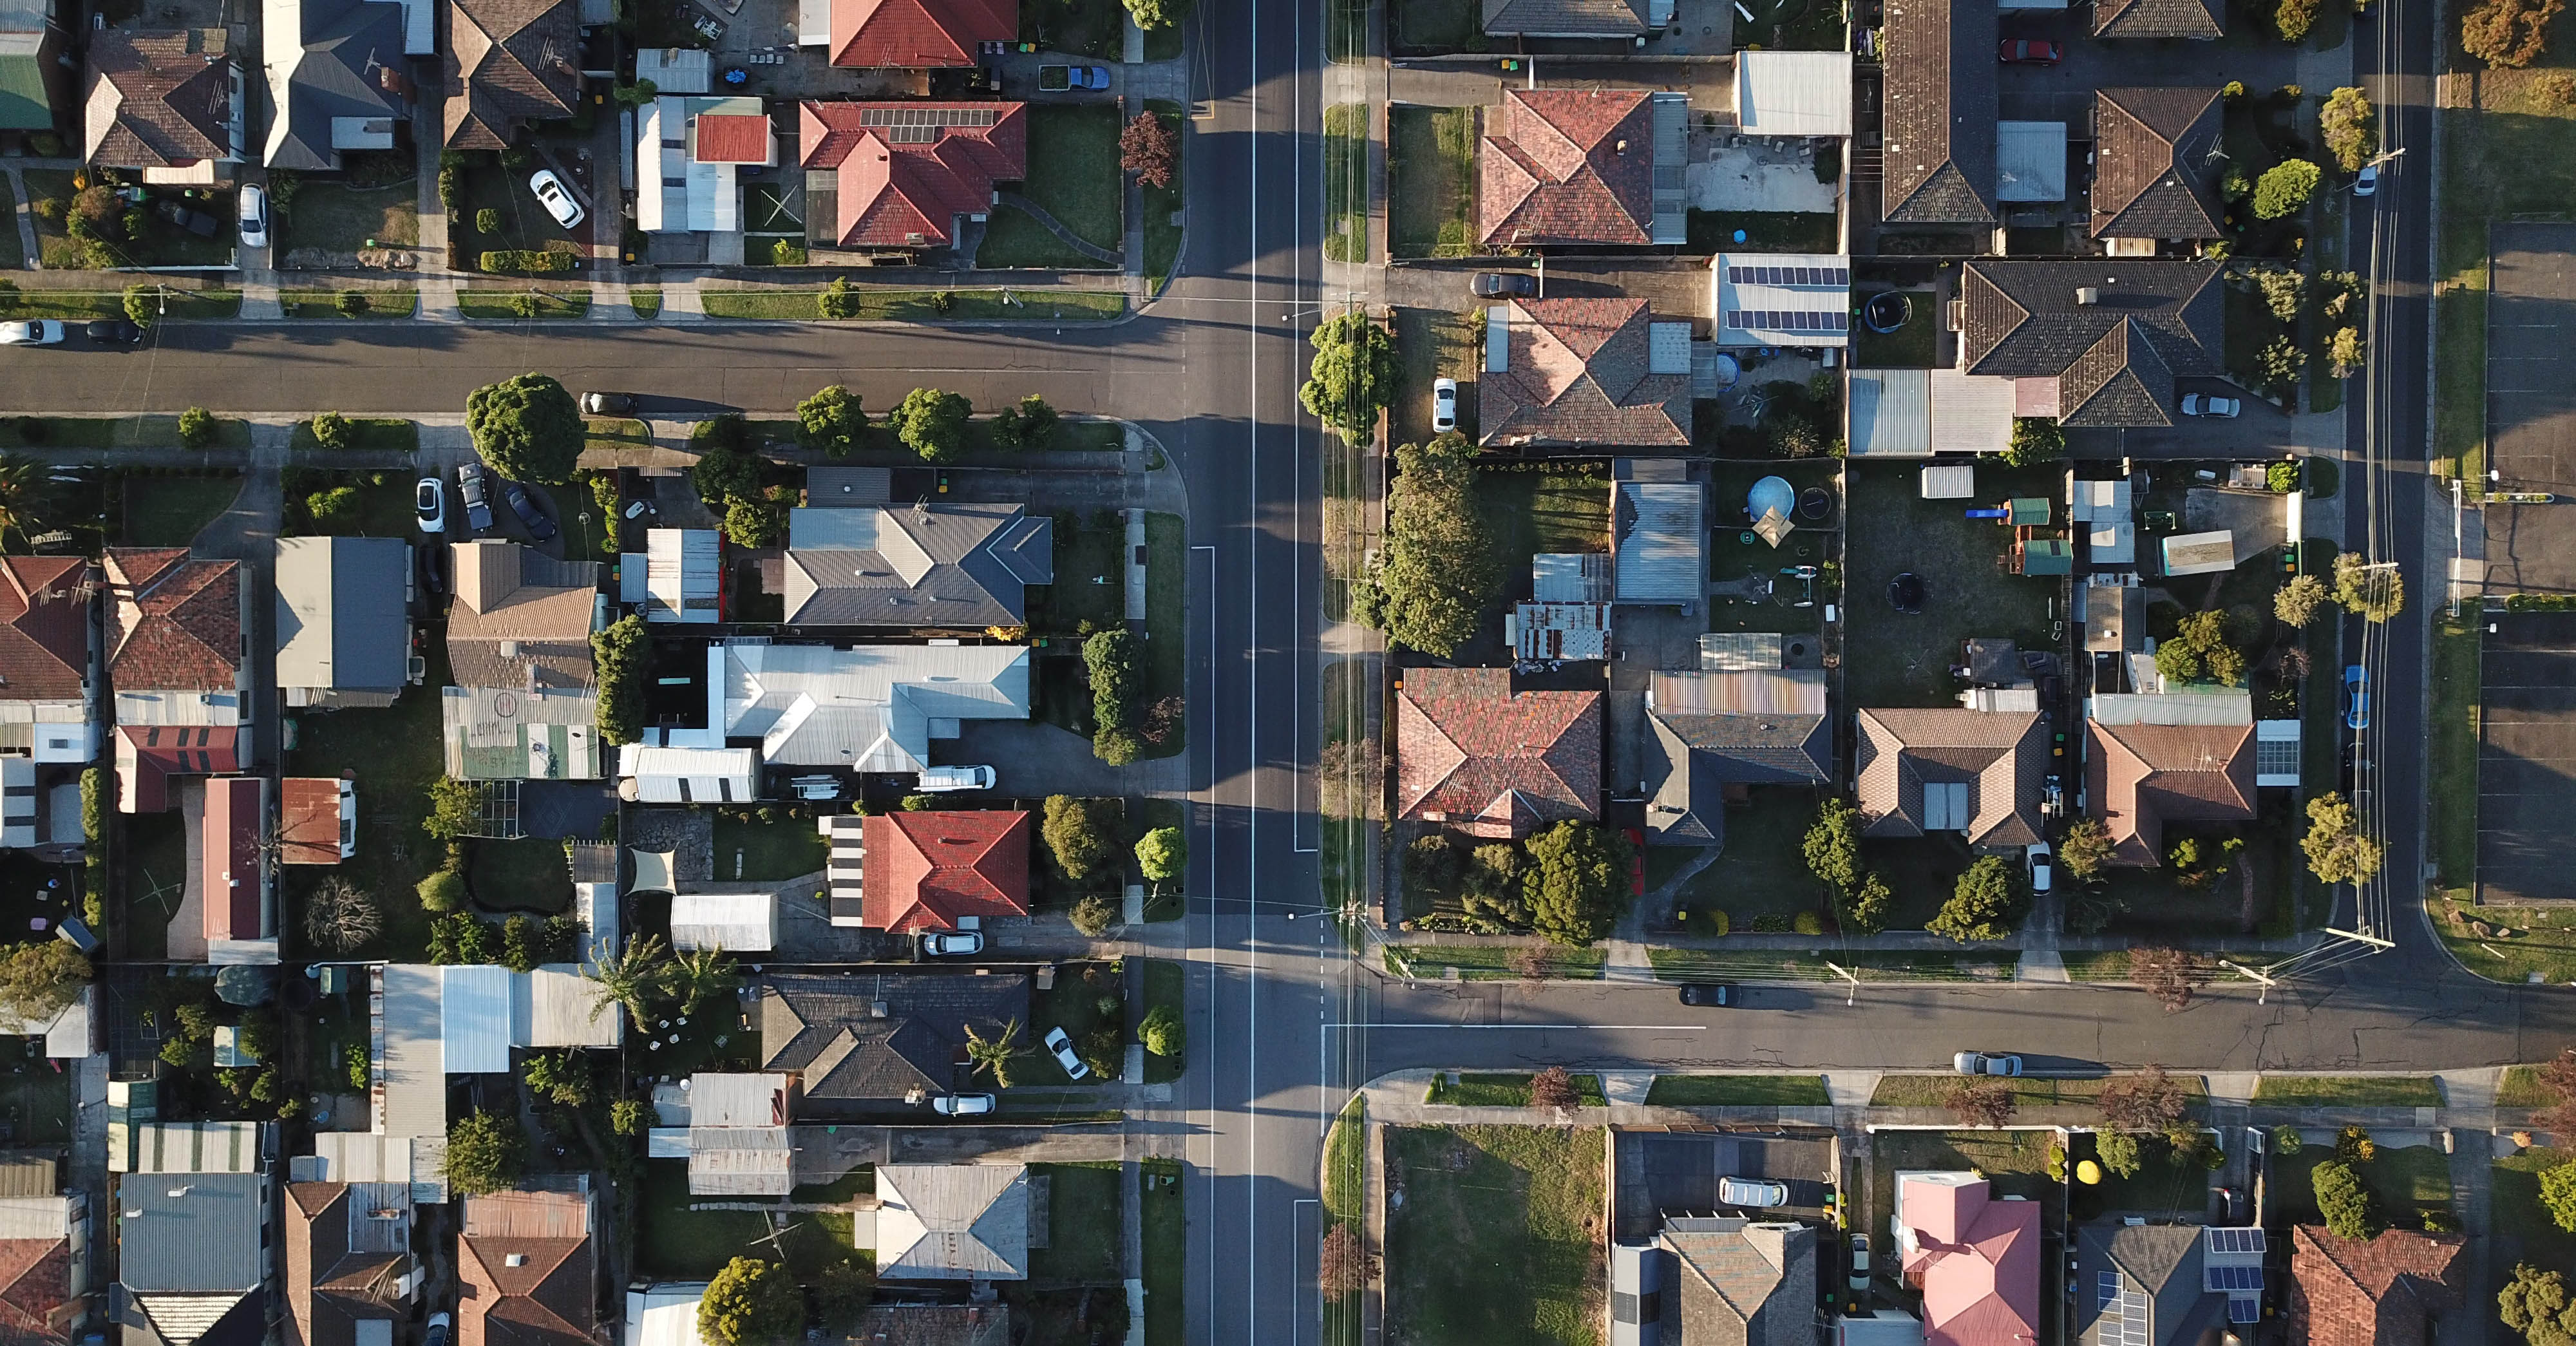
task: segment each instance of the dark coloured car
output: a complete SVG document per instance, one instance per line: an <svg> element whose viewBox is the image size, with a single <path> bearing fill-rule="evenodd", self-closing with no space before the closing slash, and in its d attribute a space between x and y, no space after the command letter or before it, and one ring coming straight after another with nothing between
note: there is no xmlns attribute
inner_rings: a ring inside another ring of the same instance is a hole
<svg viewBox="0 0 2576 1346"><path fill-rule="evenodd" d="M1730 983L1686 983L1679 990L1679 1001L1686 1005L1710 1007L1731 1007L1740 1003L1736 990Z"/></svg>
<svg viewBox="0 0 2576 1346"><path fill-rule="evenodd" d="M416 560L419 585L424 592L430 595L443 597L446 592L446 547L438 542L413 547Z"/></svg>
<svg viewBox="0 0 2576 1346"><path fill-rule="evenodd" d="M2057 65L2063 58L2063 49L2054 42L2034 39L2002 39L2000 43L2000 60L2005 64Z"/></svg>
<svg viewBox="0 0 2576 1346"><path fill-rule="evenodd" d="M1893 578L1887 588L1888 601L1898 613L1920 614L1925 598L1925 588L1919 577L1911 572L1903 572Z"/></svg>
<svg viewBox="0 0 2576 1346"><path fill-rule="evenodd" d="M527 529L532 538L541 542L554 538L558 532L556 526L521 483L511 482L504 488L504 498L509 507Z"/></svg>
<svg viewBox="0 0 2576 1346"><path fill-rule="evenodd" d="M91 342L113 345L137 345L144 339L144 329L130 321L122 319L98 319L85 324L84 333Z"/></svg>
<svg viewBox="0 0 2576 1346"><path fill-rule="evenodd" d="M466 520L470 533L477 536L492 527L494 520L489 506L484 470L479 464L467 463L458 469L459 497L466 509Z"/></svg>
<svg viewBox="0 0 2576 1346"><path fill-rule="evenodd" d="M1480 272L1473 277L1471 288L1474 295L1481 298L1532 296L1537 293L1538 288L1535 276L1527 273L1505 272Z"/></svg>

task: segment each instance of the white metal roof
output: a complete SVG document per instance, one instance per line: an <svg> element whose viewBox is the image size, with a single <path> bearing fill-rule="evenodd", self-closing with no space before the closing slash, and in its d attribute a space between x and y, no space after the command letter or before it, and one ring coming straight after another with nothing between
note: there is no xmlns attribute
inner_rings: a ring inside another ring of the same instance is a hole
<svg viewBox="0 0 2576 1346"><path fill-rule="evenodd" d="M731 642L709 647L710 715L725 738L761 738L761 760L777 765L826 766L866 772L916 772L927 766L931 740L955 736L962 720L1025 720L1031 711L1031 649L1012 645L859 645L848 647Z"/></svg>
<svg viewBox="0 0 2576 1346"><path fill-rule="evenodd" d="M442 969L433 966L394 964L382 968L382 997L376 1025L382 1044L382 1065L377 1079L378 1130L396 1136L444 1138L446 1131L446 1084L441 1021Z"/></svg>
<svg viewBox="0 0 2576 1346"><path fill-rule="evenodd" d="M697 1312L708 1286L704 1283L672 1283L654 1285L642 1291L627 1291L623 1346L706 1346L697 1331Z"/></svg>
<svg viewBox="0 0 2576 1346"><path fill-rule="evenodd" d="M1618 603L1697 605L1705 595L1705 505L1703 485L1694 482L1619 481L1613 503L1614 583Z"/></svg>
<svg viewBox="0 0 2576 1346"><path fill-rule="evenodd" d="M1722 345L1746 346L1841 347L1848 344L1851 300L1849 257L1840 255L1735 253L1716 255L1711 264L1715 341Z"/></svg>
<svg viewBox="0 0 2576 1346"><path fill-rule="evenodd" d="M1933 369L1929 376L1932 453L2000 453L2009 446L2014 414L2015 381L2009 378L1968 374L1955 369Z"/></svg>
<svg viewBox="0 0 2576 1346"><path fill-rule="evenodd" d="M678 893L674 898L670 918L672 947L679 952L712 949L739 952L768 952L775 946L775 892L763 886L755 891L707 891Z"/></svg>
<svg viewBox="0 0 2576 1346"><path fill-rule="evenodd" d="M1926 457L1938 453L1997 453L2008 447L2014 411L2014 379L1966 374L1953 369L1853 369L1847 385L1847 445L1851 457Z"/></svg>
<svg viewBox="0 0 2576 1346"><path fill-rule="evenodd" d="M208 1121L204 1122L119 1122L110 1124L109 1168L118 1173L252 1173L261 1163L260 1124L246 1121Z"/></svg>
<svg viewBox="0 0 2576 1346"><path fill-rule="evenodd" d="M594 966L607 957L614 955L623 945L617 886L614 882L589 882L575 884L577 916L584 928L579 941L578 958L582 964Z"/></svg>
<svg viewBox="0 0 2576 1346"><path fill-rule="evenodd" d="M759 754L752 748L682 748L627 744L620 747L618 775L634 780L634 798L644 802L715 802L752 800L758 797Z"/></svg>
<svg viewBox="0 0 2576 1346"><path fill-rule="evenodd" d="M2064 122L1998 121L1996 125L1997 150L1996 173L1997 199L2007 202L2058 202L2067 198L2068 133Z"/></svg>
<svg viewBox="0 0 2576 1346"><path fill-rule="evenodd" d="M1649 322L1649 375L1689 375L1692 371L1691 328L1688 322Z"/></svg>
<svg viewBox="0 0 2576 1346"><path fill-rule="evenodd" d="M1924 466L1921 473L1920 494L1922 499L1951 499L1972 498L1975 492L1973 464L1937 464Z"/></svg>
<svg viewBox="0 0 2576 1346"><path fill-rule="evenodd" d="M875 1248L880 1279L1017 1280L1028 1277L1029 1190L1024 1164L887 1164L878 1166Z"/></svg>
<svg viewBox="0 0 2576 1346"><path fill-rule="evenodd" d="M2295 719L2256 721L2257 775L2257 787L2295 787L2301 783L2301 752L2302 722Z"/></svg>
<svg viewBox="0 0 2576 1346"><path fill-rule="evenodd" d="M1743 134L1766 136L1850 136L1853 129L1852 57L1845 52L1767 51L1738 52L1735 91L1737 117Z"/></svg>
<svg viewBox="0 0 2576 1346"><path fill-rule="evenodd" d="M1585 553L1539 553L1532 557L1533 600L1542 603L1596 603L1610 599L1610 556L1605 552Z"/></svg>
<svg viewBox="0 0 2576 1346"><path fill-rule="evenodd" d="M2241 689L2196 690L2166 693L2103 693L2090 698L2088 717L2106 725L2200 725L2233 726L2253 723L2251 693Z"/></svg>
<svg viewBox="0 0 2576 1346"><path fill-rule="evenodd" d="M701 1072L691 1075L688 1093L692 1128L782 1126L787 1120L789 1075L776 1072Z"/></svg>
<svg viewBox="0 0 2576 1346"><path fill-rule="evenodd" d="M713 64L712 53L702 48L639 48L635 54L637 83L651 82L661 95L710 93Z"/></svg>
<svg viewBox="0 0 2576 1346"><path fill-rule="evenodd" d="M569 1047L610 1048L621 1043L625 1015L614 1003L605 1003L602 991L572 964L546 964L527 974L514 974L513 1045L542 1048Z"/></svg>
<svg viewBox="0 0 2576 1346"><path fill-rule="evenodd" d="M445 1069L452 1074L506 1073L510 1070L512 975L509 969L495 965L441 967L441 1038Z"/></svg>
<svg viewBox="0 0 2576 1346"><path fill-rule="evenodd" d="M658 623L708 624L718 621L721 572L719 537L714 530L684 529L648 529L644 567L646 620Z"/></svg>

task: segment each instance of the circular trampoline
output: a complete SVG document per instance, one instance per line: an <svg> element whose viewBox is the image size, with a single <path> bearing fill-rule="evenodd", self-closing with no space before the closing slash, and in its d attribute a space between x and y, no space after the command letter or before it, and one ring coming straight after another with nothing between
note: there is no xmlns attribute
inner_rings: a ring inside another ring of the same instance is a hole
<svg viewBox="0 0 2576 1346"><path fill-rule="evenodd" d="M1886 291L1872 296L1863 304L1862 321L1871 332L1887 334L1897 331L1909 320L1911 312L1911 299L1900 291Z"/></svg>
<svg viewBox="0 0 2576 1346"><path fill-rule="evenodd" d="M1901 572L1890 581L1887 590L1888 601L1898 613L1920 614L1925 598L1924 585L1918 576L1911 572Z"/></svg>
<svg viewBox="0 0 2576 1346"><path fill-rule="evenodd" d="M1824 519L1831 508L1831 494L1822 487L1810 487L1800 493L1798 507L1799 516L1812 521Z"/></svg>

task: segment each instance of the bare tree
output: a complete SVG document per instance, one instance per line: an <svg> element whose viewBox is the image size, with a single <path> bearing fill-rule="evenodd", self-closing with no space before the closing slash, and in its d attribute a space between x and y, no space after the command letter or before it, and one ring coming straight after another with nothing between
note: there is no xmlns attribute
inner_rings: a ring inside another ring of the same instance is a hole
<svg viewBox="0 0 2576 1346"><path fill-rule="evenodd" d="M1532 1075L1530 1087L1530 1102L1533 1107L1555 1110L1571 1109L1579 1105L1579 1098L1570 1075L1563 1066L1550 1066Z"/></svg>
<svg viewBox="0 0 2576 1346"><path fill-rule="evenodd" d="M1960 1081L1952 1088L1943 1102L1964 1126L2000 1128L2010 1121L2018 1105L2014 1086L2001 1080Z"/></svg>
<svg viewBox="0 0 2576 1346"><path fill-rule="evenodd" d="M1362 1290L1375 1278L1378 1264L1376 1258L1367 1251L1356 1229L1348 1222L1337 1224L1327 1233L1322 1246L1319 1277L1323 1293L1329 1299L1339 1299Z"/></svg>
<svg viewBox="0 0 2576 1346"><path fill-rule="evenodd" d="M308 937L320 950L342 955L363 946L382 931L382 913L373 896L342 877L335 876L324 881L307 899L305 924Z"/></svg>
<svg viewBox="0 0 2576 1346"><path fill-rule="evenodd" d="M2102 1088L2097 1100L2108 1125L2125 1130L2156 1131L2185 1116L2189 1100L2183 1084L2169 1077L2160 1065L2151 1064L2139 1073L2114 1079Z"/></svg>
<svg viewBox="0 0 2576 1346"><path fill-rule="evenodd" d="M2162 947L2139 947L2130 952L2131 979L2162 1003L2167 1012L2178 1012L2189 1004L2195 992L2197 969L2191 957L2178 950Z"/></svg>
<svg viewBox="0 0 2576 1346"><path fill-rule="evenodd" d="M1509 966L1515 974L1525 979L1535 980L1544 978L1548 967L1546 955L1542 949L1532 944L1514 948L1508 957Z"/></svg>
<svg viewBox="0 0 2576 1346"><path fill-rule="evenodd" d="M1384 773L1382 751L1375 739L1348 740L1336 739L1324 745L1316 771L1320 810L1325 816L1343 819L1374 818L1377 813L1377 798L1383 787Z"/></svg>

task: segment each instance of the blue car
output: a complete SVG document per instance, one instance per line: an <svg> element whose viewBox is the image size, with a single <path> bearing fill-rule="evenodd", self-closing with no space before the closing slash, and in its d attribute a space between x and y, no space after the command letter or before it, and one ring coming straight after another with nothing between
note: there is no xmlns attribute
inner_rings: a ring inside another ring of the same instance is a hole
<svg viewBox="0 0 2576 1346"><path fill-rule="evenodd" d="M2343 719L2347 728L2357 733L2369 728L2369 693L2367 671L2360 665L2351 665L2345 670L2343 684Z"/></svg>

